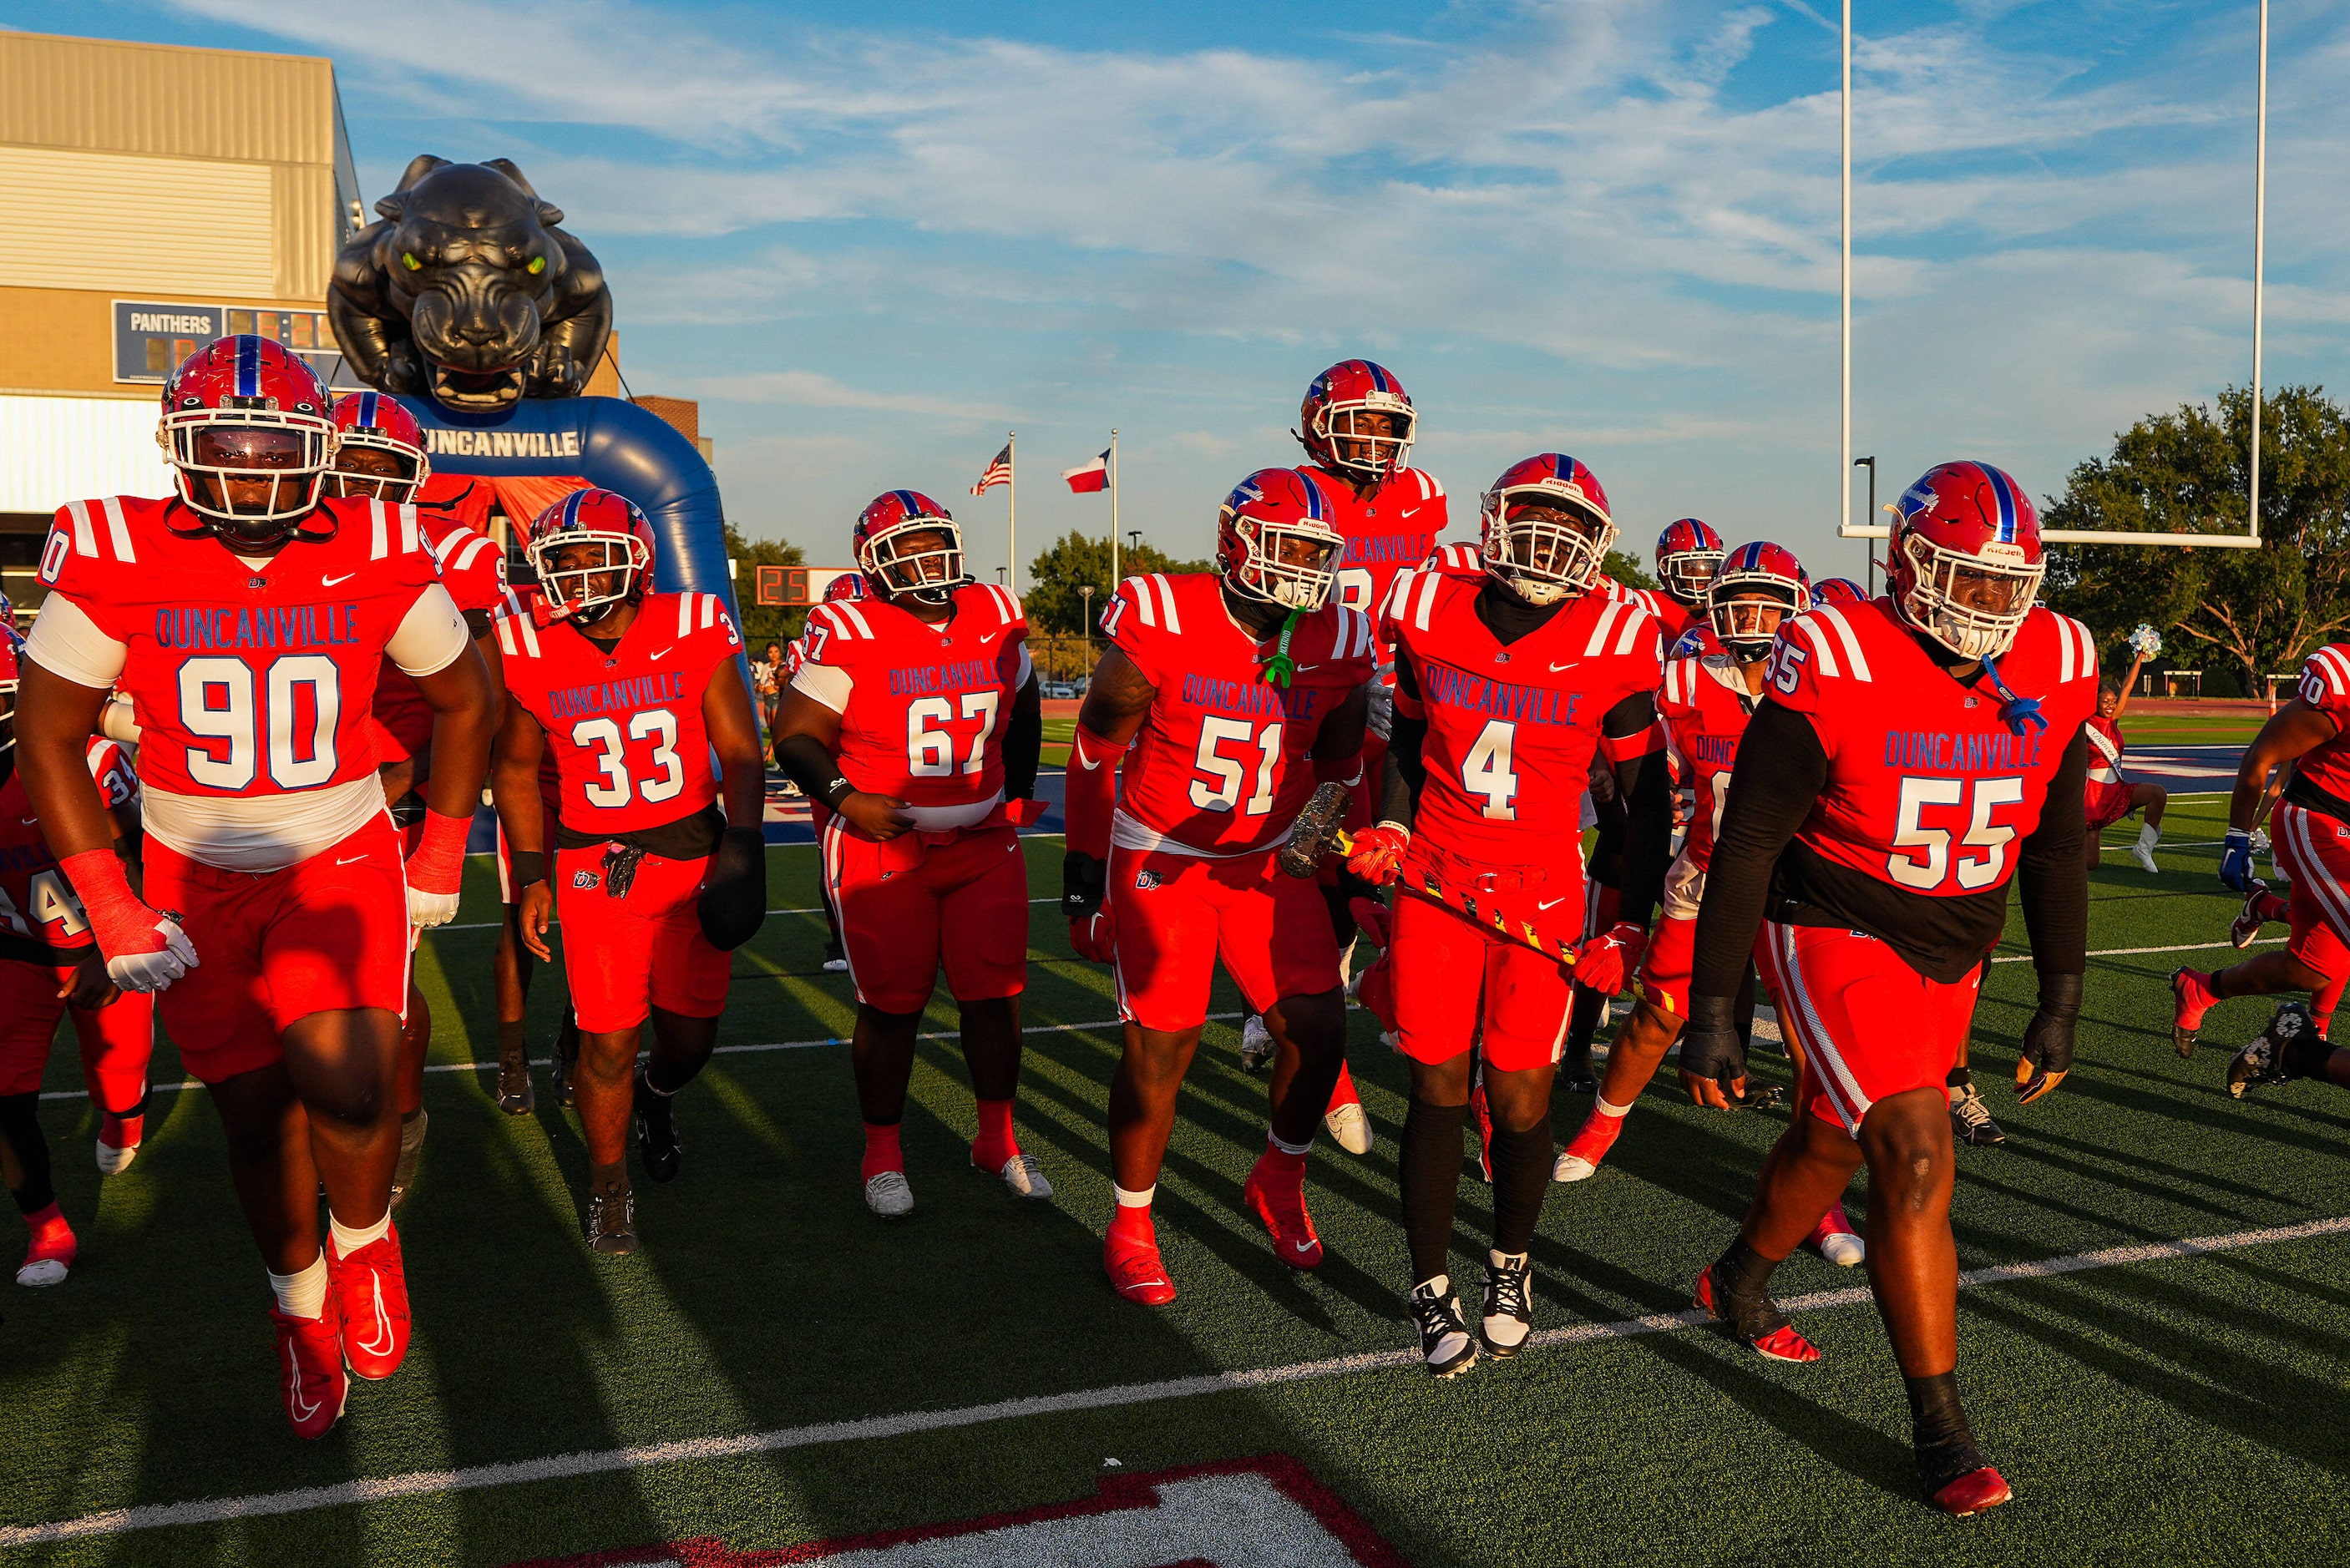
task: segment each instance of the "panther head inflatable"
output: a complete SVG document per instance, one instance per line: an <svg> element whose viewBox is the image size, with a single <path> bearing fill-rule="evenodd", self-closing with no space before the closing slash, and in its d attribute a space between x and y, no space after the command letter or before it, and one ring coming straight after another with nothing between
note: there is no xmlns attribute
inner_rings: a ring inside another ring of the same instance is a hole
<svg viewBox="0 0 2350 1568"><path fill-rule="evenodd" d="M577 396L604 351L611 326L611 302L600 266L579 240L559 228L563 212L539 198L519 169L506 159L462 165L428 154L412 161L394 192L375 204L380 217L341 247L330 286L328 309L336 337L353 372L381 391L428 395L452 410L480 413L501 410L521 398Z"/></svg>

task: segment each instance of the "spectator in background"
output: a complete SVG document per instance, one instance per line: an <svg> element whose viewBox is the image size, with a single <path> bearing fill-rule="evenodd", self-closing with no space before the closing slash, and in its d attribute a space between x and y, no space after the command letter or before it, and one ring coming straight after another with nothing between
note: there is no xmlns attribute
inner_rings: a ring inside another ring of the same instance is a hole
<svg viewBox="0 0 2350 1568"><path fill-rule="evenodd" d="M781 643L771 641L765 645L764 657L752 665L754 697L765 732L772 736L783 691L788 682L785 675L785 653Z"/></svg>

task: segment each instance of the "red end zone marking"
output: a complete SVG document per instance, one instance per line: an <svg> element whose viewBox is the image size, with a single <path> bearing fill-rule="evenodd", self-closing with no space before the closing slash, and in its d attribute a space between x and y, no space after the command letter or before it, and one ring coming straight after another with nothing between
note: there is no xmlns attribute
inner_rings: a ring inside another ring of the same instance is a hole
<svg viewBox="0 0 2350 1568"><path fill-rule="evenodd" d="M876 1568L887 1568L901 1547L927 1548L906 1562L991 1565L1020 1563L1048 1542L1056 1560L1087 1562L1114 1568L1409 1568L1406 1559L1346 1503L1289 1455L1275 1453L1102 1480L1094 1497L931 1525L813 1542L779 1549L739 1552L711 1538L515 1563L512 1568L772 1568L863 1556ZM1236 1515L1259 1527L1253 1533L1232 1529ZM950 1541L964 1543L965 1551L937 1549ZM1159 1547L1186 1554L1174 1558L1157 1555ZM1203 1538L1213 1554L1200 1554Z"/></svg>

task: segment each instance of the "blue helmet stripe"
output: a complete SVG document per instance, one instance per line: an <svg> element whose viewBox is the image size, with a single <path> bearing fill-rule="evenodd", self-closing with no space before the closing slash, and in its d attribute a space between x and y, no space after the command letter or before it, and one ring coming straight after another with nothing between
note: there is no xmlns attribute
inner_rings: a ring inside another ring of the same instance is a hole
<svg viewBox="0 0 2350 1568"><path fill-rule="evenodd" d="M1364 361L1365 366L1378 391L1385 393L1393 391L1389 379L1383 368L1375 362Z"/></svg>
<svg viewBox="0 0 2350 1568"><path fill-rule="evenodd" d="M359 427L364 429L374 429L378 423L378 406L379 393L371 390L362 393L356 422Z"/></svg>
<svg viewBox="0 0 2350 1568"><path fill-rule="evenodd" d="M238 397L259 397L259 338L249 335L239 335L235 339L235 358L234 383Z"/></svg>
<svg viewBox="0 0 2350 1568"><path fill-rule="evenodd" d="M1981 466L1991 484L1998 502L2000 517L1997 536L2001 543L2014 543L2018 524L2018 510L2014 494L2002 471L1986 464Z"/></svg>

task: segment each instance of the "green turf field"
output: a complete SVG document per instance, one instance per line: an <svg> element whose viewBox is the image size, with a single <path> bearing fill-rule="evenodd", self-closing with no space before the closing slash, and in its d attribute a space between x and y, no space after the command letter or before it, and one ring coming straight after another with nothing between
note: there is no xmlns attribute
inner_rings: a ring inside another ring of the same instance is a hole
<svg viewBox="0 0 2350 1568"><path fill-rule="evenodd" d="M578 1239L584 1152L567 1116L502 1117L473 1072L435 1073L422 1184L402 1220L417 1323L409 1365L384 1385L356 1385L346 1420L321 1443L294 1439L276 1405L262 1272L230 1205L214 1116L200 1092L159 1096L147 1151L101 1189L82 1101L48 1103L64 1204L84 1237L73 1279L48 1292L0 1286L1 1524L21 1528L141 1506L242 1498L289 1512L173 1526L134 1512L79 1539L14 1546L6 1560L47 1563L510 1563L705 1536L749 1551L1085 1498L1102 1476L1275 1451L1292 1456L1416 1563L2321 1562L2350 1552L2350 1239L2324 1236L1971 1287L1961 1299L1962 1375L1978 1433L2017 1489L2013 1504L1969 1522L1932 1515L1914 1494L1902 1396L1873 1312L1854 1303L1799 1314L1827 1358L1807 1368L1769 1364L1700 1328L1570 1338L1443 1385L1406 1365L1393 1157L1406 1075L1357 1012L1353 1055L1381 1146L1367 1159L1317 1151L1310 1194L1332 1256L1313 1277L1283 1269L1239 1208L1239 1183L1262 1138L1263 1087L1232 1065L1233 1026L1214 1024L1191 1080L1160 1199L1159 1229L1182 1298L1155 1313L1114 1299L1097 1263L1109 1199L1100 1126L1115 1043L1104 971L1072 961L1049 909L1038 909L1021 1136L1060 1189L1053 1204L1024 1205L962 1167L972 1112L951 1041L924 1046L905 1137L917 1212L885 1225L860 1204L855 1108L840 1047L728 1051L679 1103L687 1163L673 1186L640 1189L641 1254L598 1260ZM2032 990L2027 963L1999 967L1979 1021L1977 1062L2012 1141L1962 1153L1955 1226L1969 1269L2350 1217L2350 1097L2303 1083L2236 1104L2218 1088L2228 1050L2267 1016L2257 1002L2223 1004L2192 1062L2169 1048L2165 971L2224 937L2232 904L2212 884L2216 801L2177 805L2158 878L2128 865L2118 828L2094 883L2093 949L2160 949L2094 960L2078 1069L2053 1099L2017 1112L2004 1085ZM1654 1088L1596 1179L1553 1191L1536 1251L1540 1329L1608 1324L1686 1308L1690 1277L1728 1239L1781 1115L1699 1113ZM823 1041L849 1024L847 981L819 971L820 918L787 914L742 953L722 1048ZM486 929L433 935L421 962L442 1064L493 1057ZM774 904L813 905L812 848L774 851ZM1799 1254L1778 1275L1782 1295L1852 1289L1862 1278ZM1471 1168L1463 1182L1460 1272L1473 1282L1489 1209ZM1212 1392L1121 1387L1271 1368L1290 1380ZM556 1479L505 1480L478 1469L562 1457ZM1038 1406L945 1427L936 1414L1037 1396ZM1056 887L1057 841L1031 843L1038 895ZM556 989L546 977L535 1002L536 1040L552 1034ZM481 862L463 920L494 913ZM785 1434L697 1458L693 1440ZM376 1492L284 1493L409 1477ZM1562 1138L1587 1106L1561 1096ZM79 1087L66 1051L51 1087Z"/></svg>

